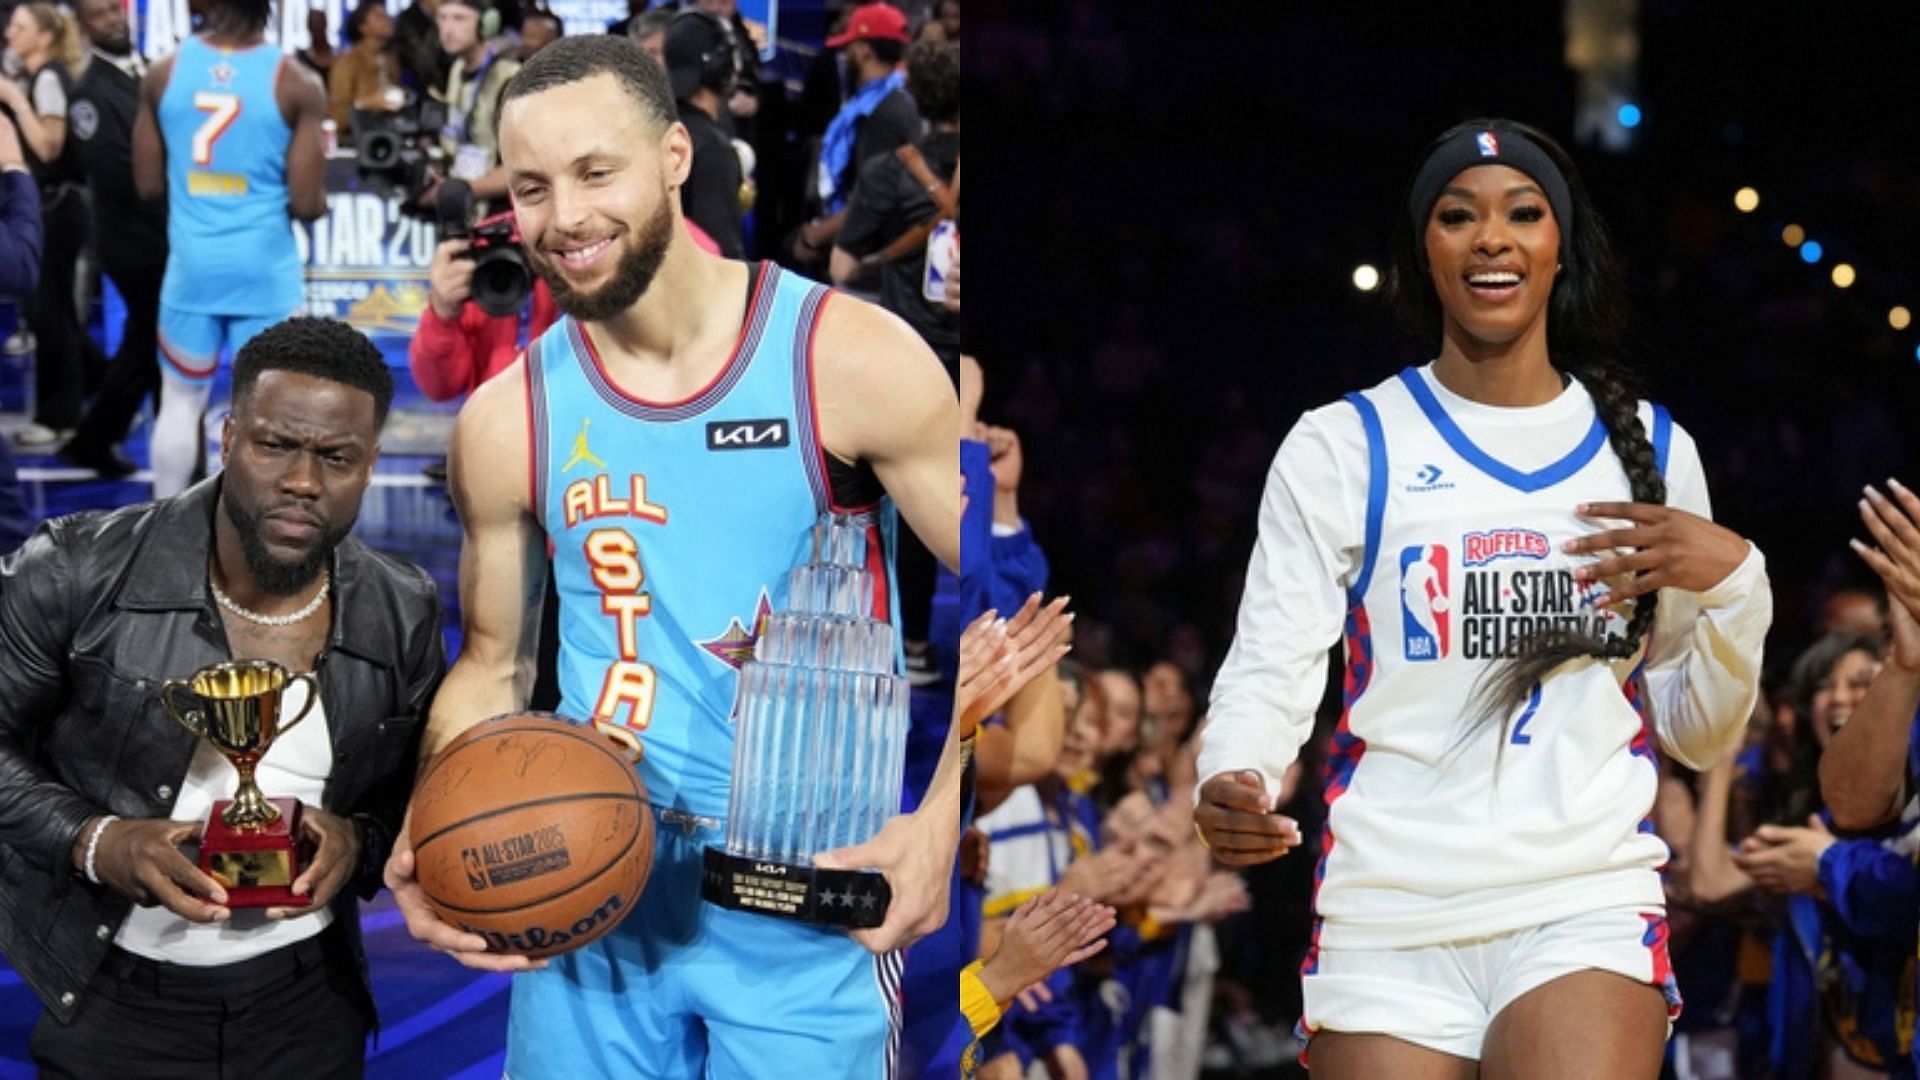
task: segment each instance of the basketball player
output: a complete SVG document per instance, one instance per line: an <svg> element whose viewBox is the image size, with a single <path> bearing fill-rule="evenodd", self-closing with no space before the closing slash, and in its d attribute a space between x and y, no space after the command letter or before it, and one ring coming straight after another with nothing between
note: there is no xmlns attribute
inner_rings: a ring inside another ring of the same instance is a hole
<svg viewBox="0 0 1920 1080"><path fill-rule="evenodd" d="M873 842L817 858L821 865L883 869L895 894L884 925L854 934L709 906L699 898L702 849L723 842L732 760L731 710L743 631L783 602L787 570L808 558L810 529L829 510L870 515L868 566L887 571L894 509L943 563L958 565L958 401L938 362L910 327L884 312L767 265L728 261L703 253L687 238L679 196L693 152L663 69L627 37L563 38L531 59L502 97L500 144L525 248L566 315L511 368L477 389L457 420L450 479L465 531L461 581L465 647L436 703L423 753L430 755L469 725L525 705L524 671L549 551L560 599L562 710L633 746L659 823L654 865L638 909L612 934L537 971L523 958L485 955L483 941L439 922L422 905L408 849L391 860L388 876L414 935L474 966L516 971L506 1069L519 1080L582 1076L883 1076L894 1049L901 947L942 922L959 827L959 752L952 735L921 810L894 820ZM883 591L875 613L893 614Z"/></svg>
<svg viewBox="0 0 1920 1080"><path fill-rule="evenodd" d="M1771 601L1761 553L1711 520L1699 453L1661 407L1635 400L1607 359L1620 322L1618 275L1595 210L1564 152L1539 132L1507 121L1478 121L1449 130L1428 151L1410 189L1393 281L1405 311L1439 358L1300 418L1270 470L1236 638L1218 678L1200 755L1197 827L1227 865L1265 862L1300 842L1294 823L1271 813L1321 697L1326 648L1345 631L1346 689L1325 786L1329 806L1313 945L1304 966L1304 1019L1315 1078L1656 1077L1675 994L1658 869L1668 854L1648 822L1658 780L1652 740L1689 767L1708 767L1738 738L1755 696Z"/></svg>
<svg viewBox="0 0 1920 1080"><path fill-rule="evenodd" d="M136 187L143 198L168 197L169 253L162 286L159 326L162 391L151 447L155 497L167 497L185 489L195 467L201 423L222 350L233 352L264 328L296 313L303 306L303 276L290 218L311 221L326 213L322 132L328 100L318 77L264 40L271 9L269 0L209 0L204 32L181 43L179 50L155 64L143 81L133 147Z"/></svg>

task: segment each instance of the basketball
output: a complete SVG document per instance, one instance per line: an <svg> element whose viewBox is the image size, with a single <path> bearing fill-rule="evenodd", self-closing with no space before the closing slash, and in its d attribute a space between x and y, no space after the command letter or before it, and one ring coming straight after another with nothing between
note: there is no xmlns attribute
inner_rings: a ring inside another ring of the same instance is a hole
<svg viewBox="0 0 1920 1080"><path fill-rule="evenodd" d="M418 881L437 914L447 923L486 938L491 951L545 957L572 950L611 931L636 905L650 869L655 834L644 787L632 763L603 736L549 714L520 713L490 719L465 731L436 756L412 796L410 828Z"/></svg>

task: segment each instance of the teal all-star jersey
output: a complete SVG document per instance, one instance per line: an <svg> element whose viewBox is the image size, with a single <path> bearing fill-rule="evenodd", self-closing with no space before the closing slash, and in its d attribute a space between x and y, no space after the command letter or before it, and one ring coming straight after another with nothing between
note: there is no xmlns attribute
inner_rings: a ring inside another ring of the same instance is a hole
<svg viewBox="0 0 1920 1080"><path fill-rule="evenodd" d="M569 317L558 322L529 350L526 364L533 444L533 501L550 542L559 612L561 713L615 734L635 733L644 749L640 772L655 805L720 820L727 812L733 749L732 708L737 678L767 613L785 607L788 572L811 556L814 524L830 510L872 509L868 562L876 577L875 614L891 617L891 501L872 508L835 507L815 424L810 348L820 311L831 295L827 288L763 262L755 265L749 310L733 355L708 386L682 402L644 402L614 386L580 325Z"/></svg>
<svg viewBox="0 0 1920 1080"><path fill-rule="evenodd" d="M274 90L281 65L292 61L270 42L243 49L221 48L194 36L180 44L169 81L157 107L157 121L165 143L169 214L169 249L161 302L175 311L224 316L286 316L302 307L304 280L287 202L286 159L292 131L282 115Z"/></svg>

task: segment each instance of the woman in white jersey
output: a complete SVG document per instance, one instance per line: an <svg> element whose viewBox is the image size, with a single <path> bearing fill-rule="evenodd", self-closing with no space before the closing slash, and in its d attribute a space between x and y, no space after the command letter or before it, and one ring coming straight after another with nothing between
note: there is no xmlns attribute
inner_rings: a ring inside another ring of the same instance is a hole
<svg viewBox="0 0 1920 1080"><path fill-rule="evenodd" d="M1410 187L1392 281L1401 308L1438 358L1299 418L1270 470L1235 640L1216 682L1199 760L1198 829L1223 863L1240 866L1273 859L1300 841L1295 823L1272 814L1323 691L1327 647L1345 638L1346 687L1325 780L1328 810L1302 1016L1315 1078L1655 1078L1676 997L1668 959L1660 868L1668 854L1648 821L1658 782L1654 746L1694 768L1708 767L1737 739L1754 698L1771 603L1762 557L1745 539L1711 522L1701 463L1690 439L1659 407L1635 400L1608 361L1623 318L1617 273L1603 228L1566 153L1537 130L1495 119L1456 126L1430 146Z"/></svg>

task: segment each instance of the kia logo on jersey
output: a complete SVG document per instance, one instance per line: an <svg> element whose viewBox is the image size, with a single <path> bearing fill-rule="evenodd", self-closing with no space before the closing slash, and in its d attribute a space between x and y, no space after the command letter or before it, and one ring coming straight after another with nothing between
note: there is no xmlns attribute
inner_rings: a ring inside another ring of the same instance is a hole
<svg viewBox="0 0 1920 1080"><path fill-rule="evenodd" d="M710 422L706 428L708 450L745 450L784 447L789 445L789 429L787 423L780 419Z"/></svg>
<svg viewBox="0 0 1920 1080"><path fill-rule="evenodd" d="M1449 592L1449 550L1443 545L1421 545L1404 548L1400 556L1401 584L1405 658L1410 661L1429 661L1444 658L1449 652L1451 641L1451 608Z"/></svg>

